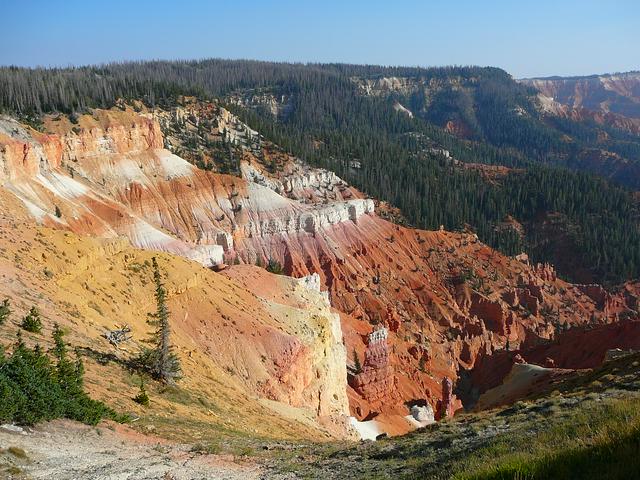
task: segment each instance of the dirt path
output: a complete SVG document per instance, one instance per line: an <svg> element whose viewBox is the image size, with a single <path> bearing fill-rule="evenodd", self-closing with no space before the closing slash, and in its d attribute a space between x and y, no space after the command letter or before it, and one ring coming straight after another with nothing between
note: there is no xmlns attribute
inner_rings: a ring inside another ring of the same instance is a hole
<svg viewBox="0 0 640 480"><path fill-rule="evenodd" d="M68 421L54 421L35 428L18 431L0 427L0 478L23 478L69 480L91 479L100 480L153 480L254 479L265 478L260 466L248 463L234 463L232 457L194 454L189 451L189 446L172 444L157 438L142 435L127 427L109 424L105 426L91 427ZM27 457L22 459L22 450Z"/></svg>

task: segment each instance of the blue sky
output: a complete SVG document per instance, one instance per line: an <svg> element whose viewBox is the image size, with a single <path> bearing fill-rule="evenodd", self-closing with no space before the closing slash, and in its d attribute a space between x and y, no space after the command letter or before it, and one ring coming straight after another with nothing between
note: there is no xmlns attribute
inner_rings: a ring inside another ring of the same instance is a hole
<svg viewBox="0 0 640 480"><path fill-rule="evenodd" d="M640 69L640 0L511 0L446 0L293 1L185 0L181 1L147 0L0 0L3 19L0 31L0 64L59 66L99 63L115 60L161 58L245 58L284 61L348 62L393 65L491 65L503 68L515 76L578 75Z"/></svg>

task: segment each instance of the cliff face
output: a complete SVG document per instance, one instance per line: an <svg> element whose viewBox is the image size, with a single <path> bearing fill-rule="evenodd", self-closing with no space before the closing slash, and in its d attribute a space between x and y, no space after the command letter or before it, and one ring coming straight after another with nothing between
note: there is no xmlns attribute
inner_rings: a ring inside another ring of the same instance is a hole
<svg viewBox="0 0 640 480"><path fill-rule="evenodd" d="M79 118L78 126L72 126L65 118L51 119L47 125L50 134L44 135L26 128L11 119L1 120L3 135L0 139L0 171L8 189L22 200L29 213L42 223L67 228L75 232L104 236L127 236L135 246L174 252L199 261L205 265L218 264L234 256L234 240L311 231L341 222L352 221L374 209L371 200L351 199L327 205L307 205L279 195L268 187L240 179L199 170L181 158L162 148L163 138L158 121L148 116L138 115L131 111L97 111ZM315 180L309 175L293 175L280 188L285 192L302 194Z"/></svg>
<svg viewBox="0 0 640 480"><path fill-rule="evenodd" d="M538 102L540 109L552 125L557 121L553 117L572 120L594 130L591 146L582 150L569 166L595 172L604 177L613 179L632 188L637 189L640 181L640 166L635 155L626 147L616 144L615 138L630 134L634 136L640 135L640 72L631 72L619 74L583 77L528 79L519 81L538 90ZM633 143L633 137L627 137L625 141ZM612 128L621 132L610 131Z"/></svg>
<svg viewBox="0 0 640 480"><path fill-rule="evenodd" d="M528 79L519 81L537 89L540 93L538 97L541 108L546 113L579 122L589 121L598 125L614 127L636 135L640 134L640 72L630 72L621 74L570 78Z"/></svg>
<svg viewBox="0 0 640 480"><path fill-rule="evenodd" d="M318 275L295 279L284 276L274 276L259 268L251 266L237 266L223 272L233 282L246 288L264 301L265 308L270 314L266 322L273 322L274 327L282 330L289 336L283 343L280 339L263 341L271 350L266 357L274 360L265 378L256 382L255 387L260 394L272 400L281 401L296 407L307 407L312 405L319 420L324 426L331 426L334 431L346 431L345 419L349 412L345 381L346 375L346 351L343 341L340 317L331 307L327 296L321 292ZM250 352L257 357L261 352ZM255 346L247 347L255 350Z"/></svg>
<svg viewBox="0 0 640 480"><path fill-rule="evenodd" d="M216 134L232 130L244 157L239 167L243 178L203 171L162 147L169 142L179 152L179 137L164 138L161 126L168 115L192 118L193 125L200 122L201 111L135 113L132 109L93 112L72 125L65 117L51 118L45 123L47 134L33 131L6 117L0 121L0 165L2 204L11 206L11 221L33 222L82 234L103 237L127 237L135 247L172 252L206 265L279 260L289 275L308 278L302 282L267 275L254 267L232 267L225 275L254 294L229 297L233 310L224 301L232 290L216 289L219 298L211 297L210 285L197 284L174 308L199 350L229 368L244 388L264 398L294 407L309 408L331 428L342 428L339 419L345 412L348 394L351 413L360 419L385 414L389 422L406 422L407 403L429 403L435 412L443 401L443 378L458 379L460 373L496 351L553 338L561 328L587 324L606 324L633 312L628 296L608 297L593 286L579 288L558 279L551 266L536 266L498 254L470 234L420 231L395 225L377 216L372 202L332 173L308 167L261 141L257 133L248 132L231 114L208 108L207 112L216 112ZM354 364L355 354L366 361L366 370L347 387L346 366ZM388 332L383 355L368 342L370 332L384 326ZM459 403L449 388L445 402L453 410Z"/></svg>
<svg viewBox="0 0 640 480"><path fill-rule="evenodd" d="M545 96L573 109L585 109L593 112L610 113L630 118L640 119L640 72L630 72L621 74L568 78L528 79L520 81L536 88Z"/></svg>

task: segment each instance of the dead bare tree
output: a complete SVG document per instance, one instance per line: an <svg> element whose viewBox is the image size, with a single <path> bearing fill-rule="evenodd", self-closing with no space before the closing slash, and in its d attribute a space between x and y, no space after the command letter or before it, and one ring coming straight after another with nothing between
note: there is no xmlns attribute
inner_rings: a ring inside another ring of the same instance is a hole
<svg viewBox="0 0 640 480"><path fill-rule="evenodd" d="M131 334L131 328L126 324L122 325L119 325L117 329L113 330L108 330L104 333L104 337L114 346L117 348L120 348L120 344L128 341L132 338Z"/></svg>

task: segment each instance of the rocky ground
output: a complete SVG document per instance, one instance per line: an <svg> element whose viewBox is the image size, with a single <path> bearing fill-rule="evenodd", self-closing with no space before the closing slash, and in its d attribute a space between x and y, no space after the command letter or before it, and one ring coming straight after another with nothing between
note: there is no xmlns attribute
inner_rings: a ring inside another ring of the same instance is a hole
<svg viewBox="0 0 640 480"><path fill-rule="evenodd" d="M7 426L0 427L0 478L73 480L80 479L137 479L189 480L202 479L252 479L265 478L263 469L247 459L230 455L210 455L189 445L171 444L161 439L142 435L127 427L108 423L94 428L69 421L55 421L32 429Z"/></svg>

